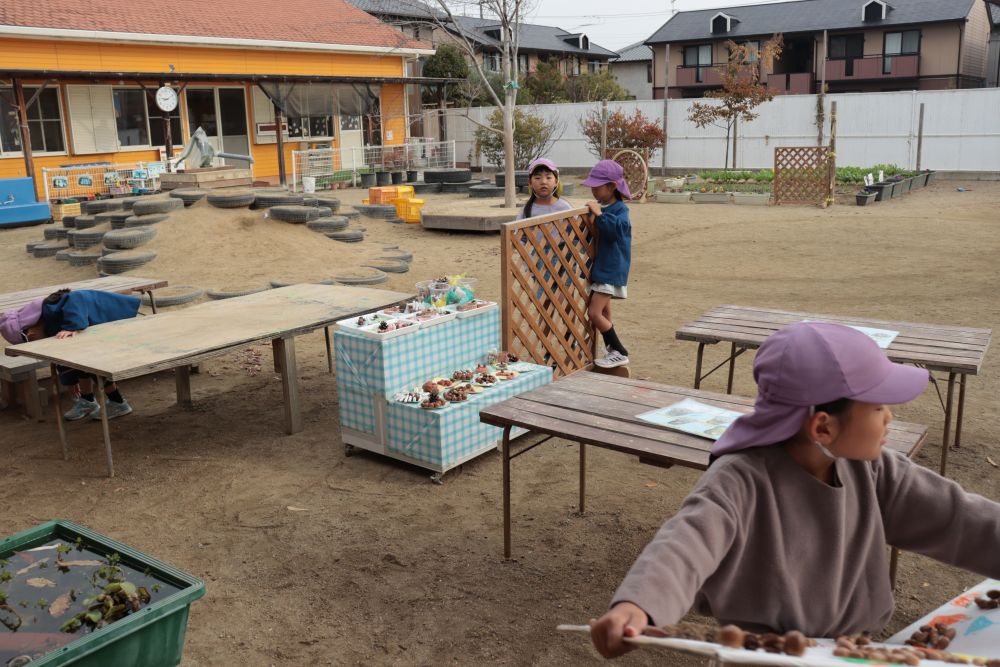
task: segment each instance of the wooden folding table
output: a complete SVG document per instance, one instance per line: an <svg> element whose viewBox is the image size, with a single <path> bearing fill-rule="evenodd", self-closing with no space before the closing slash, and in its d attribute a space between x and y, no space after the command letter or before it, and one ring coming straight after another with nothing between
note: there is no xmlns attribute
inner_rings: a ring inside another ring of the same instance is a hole
<svg viewBox="0 0 1000 667"><path fill-rule="evenodd" d="M301 429L294 337L328 327L337 321L406 301L413 297L409 294L355 287L300 284L220 301L214 301L160 315L118 321L91 327L75 337L64 339L49 338L6 348L7 354L25 356L50 361L54 378L57 364L97 375L97 396L100 406L109 477L114 474L106 407L105 384L174 368L178 403L184 405L191 402L190 367L205 360L262 342L272 342L275 367L282 376L286 433L293 434ZM68 457L57 384L53 382L57 421L64 458Z"/></svg>
<svg viewBox="0 0 1000 667"><path fill-rule="evenodd" d="M952 419L955 415L954 448L960 447L965 401L966 377L979 374L991 337L991 329L892 321L797 312L729 305L722 305L708 311L676 332L676 339L697 342L694 387L699 388L703 379L728 363L727 393L732 391L736 358L749 349L757 349L768 336L787 324L807 320L894 331L899 333L885 351L894 362L911 364L931 370L948 373L946 397L942 397L936 380L931 376L945 415L939 473L946 473ZM730 342L729 357L707 372L703 372L704 347L722 342ZM954 399L956 380L958 384L958 399L956 407Z"/></svg>

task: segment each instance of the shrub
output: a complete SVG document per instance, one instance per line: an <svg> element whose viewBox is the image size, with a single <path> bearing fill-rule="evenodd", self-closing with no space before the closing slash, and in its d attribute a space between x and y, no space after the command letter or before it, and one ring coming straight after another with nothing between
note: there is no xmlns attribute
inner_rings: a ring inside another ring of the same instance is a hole
<svg viewBox="0 0 1000 667"><path fill-rule="evenodd" d="M637 107L633 116L628 116L621 111L615 111L608 116L607 125L607 149L612 150L632 149L647 158L654 151L662 147L665 136L660 124L645 117ZM600 159L607 157L600 155L601 141L601 112L595 109L580 120L580 128L587 140L588 150Z"/></svg>
<svg viewBox="0 0 1000 667"><path fill-rule="evenodd" d="M547 121L539 116L524 112L520 109L514 109L514 135L515 169L525 170L532 160L546 153L561 135L560 126L555 121ZM502 112L498 109L491 114L489 124L495 131L482 127L478 128L475 133L477 145L489 162L498 167L502 167L505 163L502 129Z"/></svg>

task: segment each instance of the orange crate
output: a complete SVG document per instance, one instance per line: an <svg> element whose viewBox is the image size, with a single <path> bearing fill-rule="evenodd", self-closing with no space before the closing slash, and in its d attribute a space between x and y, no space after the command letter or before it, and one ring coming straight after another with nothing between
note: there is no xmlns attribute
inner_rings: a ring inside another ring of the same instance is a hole
<svg viewBox="0 0 1000 667"><path fill-rule="evenodd" d="M423 199L406 198L395 199L394 204L396 208L397 216L402 219L407 223L414 224L419 224L421 221L421 211L425 202Z"/></svg>
<svg viewBox="0 0 1000 667"><path fill-rule="evenodd" d="M388 205L393 203L400 195L396 186L381 186L379 187L373 187L369 188L369 199L372 205Z"/></svg>

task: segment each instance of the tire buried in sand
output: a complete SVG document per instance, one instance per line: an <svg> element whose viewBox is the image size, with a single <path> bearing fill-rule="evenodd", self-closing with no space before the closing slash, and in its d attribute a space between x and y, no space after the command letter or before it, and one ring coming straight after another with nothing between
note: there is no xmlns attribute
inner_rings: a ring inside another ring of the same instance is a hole
<svg viewBox="0 0 1000 667"><path fill-rule="evenodd" d="M336 232L346 229L349 223L348 218L341 216L329 216L307 221L306 225L311 230L323 233Z"/></svg>
<svg viewBox="0 0 1000 667"><path fill-rule="evenodd" d="M152 251L134 250L125 250L105 255L98 260L98 267L100 271L110 274L119 274L142 266L153 260L158 254Z"/></svg>
<svg viewBox="0 0 1000 667"><path fill-rule="evenodd" d="M345 285L372 285L385 283L388 279L388 275L382 271L377 269L372 269L369 271L358 271L348 274L334 276L334 279L337 283Z"/></svg>
<svg viewBox="0 0 1000 667"><path fill-rule="evenodd" d="M207 190L196 188L186 188L171 191L168 196L179 199L182 201L185 207L189 207L206 196L208 192Z"/></svg>
<svg viewBox="0 0 1000 667"><path fill-rule="evenodd" d="M182 207L183 203L180 199L172 198L168 198L145 200L147 201L138 201L134 203L132 210L134 214L138 216L150 214L164 214Z"/></svg>
<svg viewBox="0 0 1000 667"><path fill-rule="evenodd" d="M149 215L133 216L129 217L124 223L124 229L139 227L142 227L159 223L169 218L169 215L165 214L147 214Z"/></svg>
<svg viewBox="0 0 1000 667"><path fill-rule="evenodd" d="M206 294L210 299L217 300L239 297L265 291L272 288L268 287L261 287L257 288L247 289L242 290L238 289L224 289L220 288L207 290Z"/></svg>
<svg viewBox="0 0 1000 667"><path fill-rule="evenodd" d="M155 228L151 227L135 227L127 229L114 230L105 234L102 240L104 245L110 249L130 249L138 247L144 244L153 238L156 234Z"/></svg>
<svg viewBox="0 0 1000 667"><path fill-rule="evenodd" d="M185 304L193 301L201 297L205 292L199 288L188 285L179 285L156 289L153 296L157 307L167 307ZM141 295L142 303L146 305L151 305L149 294L144 293Z"/></svg>
<svg viewBox="0 0 1000 667"><path fill-rule="evenodd" d="M410 264L401 260L385 259L376 259L366 262L363 266L379 270L388 273L407 273L410 269Z"/></svg>
<svg viewBox="0 0 1000 667"><path fill-rule="evenodd" d="M320 213L320 209L316 207L298 206L274 206L269 209L269 217L276 220L297 224L302 224L308 221L323 217Z"/></svg>
<svg viewBox="0 0 1000 667"><path fill-rule="evenodd" d="M238 193L229 193L225 194L219 193L212 193L207 195L207 202L214 207L226 209L237 208L245 208L253 205L256 199L256 195L251 192L242 192Z"/></svg>
<svg viewBox="0 0 1000 667"><path fill-rule="evenodd" d="M362 241L364 237L364 233L356 230L345 230L336 232L326 233L327 237L333 240L346 243L353 243Z"/></svg>

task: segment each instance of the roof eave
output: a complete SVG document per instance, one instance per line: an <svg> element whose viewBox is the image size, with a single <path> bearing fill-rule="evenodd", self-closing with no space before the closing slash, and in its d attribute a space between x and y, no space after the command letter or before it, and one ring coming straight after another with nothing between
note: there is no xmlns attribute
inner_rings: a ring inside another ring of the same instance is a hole
<svg viewBox="0 0 1000 667"><path fill-rule="evenodd" d="M245 48L275 50L308 51L414 56L435 54L434 49L405 46L378 46L285 41L180 35L81 30L57 28L0 25L0 37L7 37L31 39L59 39L77 41L92 41L140 44L165 44L183 46L197 46L203 48Z"/></svg>

